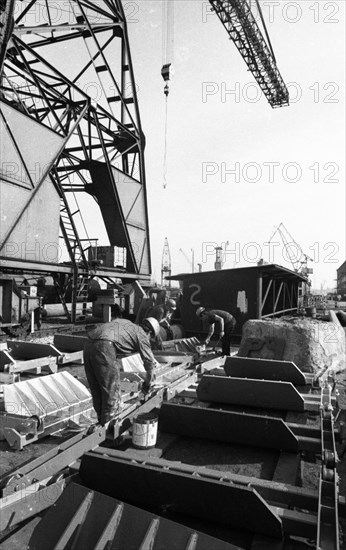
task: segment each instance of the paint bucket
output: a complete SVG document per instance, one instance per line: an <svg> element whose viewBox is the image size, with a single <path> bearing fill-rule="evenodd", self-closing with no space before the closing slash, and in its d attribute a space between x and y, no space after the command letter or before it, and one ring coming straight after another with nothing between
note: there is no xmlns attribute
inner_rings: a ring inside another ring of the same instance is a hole
<svg viewBox="0 0 346 550"><path fill-rule="evenodd" d="M158 416L154 413L145 413L141 414L134 418L132 436L132 442L135 447L139 449L148 449L153 447L156 445L158 422Z"/></svg>

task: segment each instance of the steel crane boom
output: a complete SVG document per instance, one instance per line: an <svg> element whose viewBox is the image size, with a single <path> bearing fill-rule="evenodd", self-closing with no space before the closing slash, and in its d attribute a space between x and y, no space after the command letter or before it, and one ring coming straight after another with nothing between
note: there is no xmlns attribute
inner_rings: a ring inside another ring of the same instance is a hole
<svg viewBox="0 0 346 550"><path fill-rule="evenodd" d="M273 107L280 107L289 104L289 96L287 88L282 78L277 66L276 61L266 29L260 6L258 0L256 2L267 39L266 42L252 12L249 0L208 0L227 31L232 41L233 41L266 97L269 103Z"/></svg>

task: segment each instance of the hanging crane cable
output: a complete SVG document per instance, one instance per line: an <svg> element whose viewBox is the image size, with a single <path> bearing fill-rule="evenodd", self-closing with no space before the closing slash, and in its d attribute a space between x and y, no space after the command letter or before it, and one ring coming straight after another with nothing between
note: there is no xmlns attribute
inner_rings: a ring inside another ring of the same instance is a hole
<svg viewBox="0 0 346 550"><path fill-rule="evenodd" d="M167 96L166 94L165 107L165 120L164 141L164 147L163 168L163 188L165 189L167 186L167 143L168 127L167 129L168 123L168 105Z"/></svg>
<svg viewBox="0 0 346 550"><path fill-rule="evenodd" d="M162 65L161 74L165 84L164 88L165 102L165 116L164 139L163 177L163 187L166 188L167 184L167 149L168 127L168 108L169 82L173 74L172 64L174 52L174 0L165 0L163 4L163 28L162 51Z"/></svg>

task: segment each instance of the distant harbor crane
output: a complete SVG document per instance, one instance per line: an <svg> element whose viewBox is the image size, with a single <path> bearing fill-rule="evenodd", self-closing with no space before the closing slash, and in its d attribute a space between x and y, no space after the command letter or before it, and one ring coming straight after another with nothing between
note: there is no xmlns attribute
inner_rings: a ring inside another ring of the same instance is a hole
<svg viewBox="0 0 346 550"><path fill-rule="evenodd" d="M166 236L164 243L163 251L162 255L161 272L161 286L166 286L171 287L171 282L170 280L166 281L166 277L170 277L171 275L171 258L169 246L167 237Z"/></svg>
<svg viewBox="0 0 346 550"><path fill-rule="evenodd" d="M198 269L196 269L195 264L195 257L194 250L195 249L191 248L191 259L189 258L182 248L179 249L179 250L187 261L191 267L191 271L192 273L197 272L201 272L202 270L202 264L198 263L198 265L197 263Z"/></svg>
<svg viewBox="0 0 346 550"><path fill-rule="evenodd" d="M269 240L269 244L273 240L274 236L278 233L282 240L286 253L291 264L292 264L293 270L306 276L313 273L313 269L307 267L308 261L313 261L313 259L305 253L303 251L301 246L296 241L292 236L284 224L281 222L278 227L275 227L273 232ZM291 250L294 246L295 251Z"/></svg>

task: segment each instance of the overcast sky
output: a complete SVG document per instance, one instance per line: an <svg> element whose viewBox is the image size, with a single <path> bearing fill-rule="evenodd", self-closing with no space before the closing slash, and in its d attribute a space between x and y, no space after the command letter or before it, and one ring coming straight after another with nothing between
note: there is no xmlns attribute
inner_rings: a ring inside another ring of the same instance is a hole
<svg viewBox="0 0 346 550"><path fill-rule="evenodd" d="M345 7L342 1L261 2L280 72L289 87L291 106L273 110L260 92L240 55L216 15L209 12L209 2L197 0L176 0L174 23L174 77L171 83L168 101L168 158L167 188L163 187L164 126L165 102L161 73L162 59L162 1L123 2L126 12L143 129L146 136L146 166L153 268L153 274L159 282L164 237L168 238L171 252L173 274L192 269L180 248L191 261L193 249L196 264L201 262L203 270L214 269L214 246L224 246L228 240L225 267L253 265L261 258L289 266L282 252L282 242L278 235L273 240L281 245L267 246L275 226L283 223L305 252L314 259L312 281L315 288L334 286L337 268L345 259L344 125Z"/></svg>

